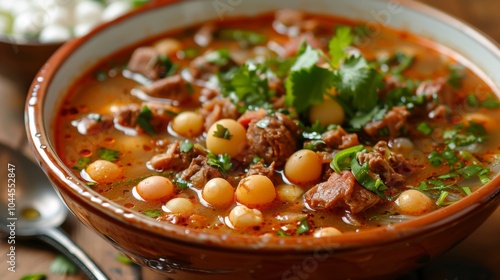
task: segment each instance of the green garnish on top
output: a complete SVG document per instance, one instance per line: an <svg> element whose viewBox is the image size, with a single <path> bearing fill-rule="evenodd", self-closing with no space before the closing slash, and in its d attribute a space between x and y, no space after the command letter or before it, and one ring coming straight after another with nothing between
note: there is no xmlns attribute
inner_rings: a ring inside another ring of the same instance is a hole
<svg viewBox="0 0 500 280"><path fill-rule="evenodd" d="M227 128L220 124L218 124L216 125L216 129L213 133L213 136L219 138L230 140L232 137L229 130Z"/></svg>

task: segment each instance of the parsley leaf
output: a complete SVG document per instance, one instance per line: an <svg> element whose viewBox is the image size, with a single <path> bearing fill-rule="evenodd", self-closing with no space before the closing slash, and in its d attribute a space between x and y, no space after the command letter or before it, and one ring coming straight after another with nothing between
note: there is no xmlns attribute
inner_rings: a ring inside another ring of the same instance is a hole
<svg viewBox="0 0 500 280"><path fill-rule="evenodd" d="M78 267L66 257L62 255L58 255L51 264L50 267L50 271L55 274L69 274L73 275L78 273L79 271Z"/></svg>
<svg viewBox="0 0 500 280"><path fill-rule="evenodd" d="M449 76L447 82L449 85L457 89L461 88L463 77L464 79L465 73L465 67L459 64L454 64L449 66Z"/></svg>
<svg viewBox="0 0 500 280"><path fill-rule="evenodd" d="M228 140L232 138L232 136L227 128L220 124L218 124L216 125L216 129L213 133L213 136L219 138L226 139Z"/></svg>
<svg viewBox="0 0 500 280"><path fill-rule="evenodd" d="M324 100L323 97L327 89L331 88L333 84L334 74L329 70L314 65L310 68L303 68L299 70L291 72L289 77L286 81L286 94L285 101L289 107L294 107L297 113L301 113L308 109L311 105L320 103Z"/></svg>
<svg viewBox="0 0 500 280"><path fill-rule="evenodd" d="M383 75L368 65L367 61L361 56L351 56L345 60L344 64L340 68L337 74L339 79L336 79L335 87L339 92L339 97L343 102L343 103L356 110L365 111L365 112L369 111L375 106L378 101L378 92L383 86Z"/></svg>
<svg viewBox="0 0 500 280"><path fill-rule="evenodd" d="M109 161L114 162L119 158L120 154L120 152L116 150L107 149L103 147L97 149L97 154L99 158L105 160Z"/></svg>
<svg viewBox="0 0 500 280"><path fill-rule="evenodd" d="M304 217L300 220L298 227L296 231L296 235L300 235L309 232L311 229L311 227L308 222L307 217L308 216Z"/></svg>
<svg viewBox="0 0 500 280"><path fill-rule="evenodd" d="M143 212L142 213L149 217L153 218L157 218L158 217L162 214L162 210L160 209L155 209L153 210L147 210Z"/></svg>
<svg viewBox="0 0 500 280"><path fill-rule="evenodd" d="M244 112L249 109L264 108L271 108L270 99L274 96L274 92L269 87L267 75L263 72L267 69L265 65L258 65L246 64L233 71L231 71L224 75L218 75L222 93L225 97L229 97L234 104L236 104L240 112Z"/></svg>
<svg viewBox="0 0 500 280"><path fill-rule="evenodd" d="M217 156L210 152L207 156L208 159L207 164L218 169L221 173L227 173L232 167L231 157L227 154L225 153Z"/></svg>
<svg viewBox="0 0 500 280"><path fill-rule="evenodd" d="M90 158L86 157L81 157L83 158L79 158L77 162L73 167L75 169L79 171L83 170L84 169L90 164L91 160Z"/></svg>
<svg viewBox="0 0 500 280"><path fill-rule="evenodd" d="M331 65L336 68L339 64L341 60L347 57L345 50L348 47L352 44L354 37L351 32L351 28L347 26L341 26L336 29L336 33L334 37L330 40L329 45L329 52L331 59Z"/></svg>
<svg viewBox="0 0 500 280"><path fill-rule="evenodd" d="M153 128L149 121L151 120L152 116L152 112L147 106L143 106L139 114L137 119L137 123L147 134L151 135L155 135L156 133Z"/></svg>
<svg viewBox="0 0 500 280"><path fill-rule="evenodd" d="M193 149L194 145L194 144L189 141L189 140L185 140L180 144L179 148L180 152L187 153L191 151Z"/></svg>
<svg viewBox="0 0 500 280"><path fill-rule="evenodd" d="M212 63L218 66L224 66L228 64L231 60L230 54L228 49L219 49L205 54L204 57L207 62Z"/></svg>

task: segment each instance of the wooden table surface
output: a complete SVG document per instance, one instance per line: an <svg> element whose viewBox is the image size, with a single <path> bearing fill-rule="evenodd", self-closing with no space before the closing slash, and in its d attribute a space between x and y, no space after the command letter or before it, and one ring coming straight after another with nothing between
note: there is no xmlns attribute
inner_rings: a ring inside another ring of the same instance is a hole
<svg viewBox="0 0 500 280"><path fill-rule="evenodd" d="M451 279L447 276L455 274L459 277L453 279L500 279L500 207L477 231L458 246L419 272L419 278L415 274L411 274L410 279ZM114 279L127 280L160 278L148 271L141 273L140 268L117 261L118 251L78 222L71 216L64 227L76 242ZM0 243L0 279L15 280L26 274L37 273L46 273L49 280L58 280L62 279L75 280L88 279L83 274L68 276L54 275L49 272L49 266L57 255L51 248L36 242L19 240L16 249L17 262L15 274L7 271L7 242L2 239ZM0 76L0 142L21 150L26 154L31 156L29 149L26 144L23 119L24 93L10 81ZM443 0L439 1L421 0L463 20L485 33L500 43L500 0Z"/></svg>

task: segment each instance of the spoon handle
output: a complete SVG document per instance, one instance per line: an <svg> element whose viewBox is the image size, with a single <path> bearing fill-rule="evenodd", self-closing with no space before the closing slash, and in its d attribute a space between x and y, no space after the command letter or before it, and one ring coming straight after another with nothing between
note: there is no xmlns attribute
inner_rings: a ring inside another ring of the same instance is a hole
<svg viewBox="0 0 500 280"><path fill-rule="evenodd" d="M110 279L81 248L72 241L65 232L58 228L48 228L43 234L39 236L40 239L55 248L76 264L91 280L106 280Z"/></svg>

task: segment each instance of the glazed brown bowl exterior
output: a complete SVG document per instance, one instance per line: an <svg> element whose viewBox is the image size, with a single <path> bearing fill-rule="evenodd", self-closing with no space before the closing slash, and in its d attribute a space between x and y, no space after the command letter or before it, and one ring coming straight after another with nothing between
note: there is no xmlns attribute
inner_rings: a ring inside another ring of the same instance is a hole
<svg viewBox="0 0 500 280"><path fill-rule="evenodd" d="M66 89L86 70L116 51L160 33L212 19L222 19L235 15L252 15L284 8L289 8L356 19L403 29L428 37L458 52L469 67L484 79L498 94L500 81L488 74L500 68L500 52L495 44L468 26L433 9L413 1L354 0L272 1L258 0L252 1L222 1L225 6L216 1L161 1L99 27L90 34L66 44L55 53L33 81L26 104L27 132L37 159L67 205L79 220L139 264L146 266L175 279L388 279L403 275L425 264L454 246L477 229L496 208L500 201L500 176L495 176L488 184L456 203L408 222L325 238L302 237L292 238L237 236L203 232L154 220L117 204L101 196L75 177L71 169L65 166L54 150L53 122Z"/></svg>
<svg viewBox="0 0 500 280"><path fill-rule="evenodd" d="M24 91L28 90L31 83L40 69L47 61L51 56L63 43L50 43L44 44L32 42L17 41L13 39L5 37L0 37L0 75L5 77L15 83L18 87Z"/></svg>

